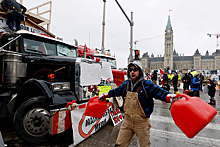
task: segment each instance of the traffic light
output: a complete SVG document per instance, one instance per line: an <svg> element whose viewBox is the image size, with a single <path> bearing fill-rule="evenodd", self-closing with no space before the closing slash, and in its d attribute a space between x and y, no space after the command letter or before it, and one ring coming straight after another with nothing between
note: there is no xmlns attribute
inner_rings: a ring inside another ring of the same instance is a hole
<svg viewBox="0 0 220 147"><path fill-rule="evenodd" d="M135 56L135 60L140 60L140 50L134 50L135 54L134 52Z"/></svg>

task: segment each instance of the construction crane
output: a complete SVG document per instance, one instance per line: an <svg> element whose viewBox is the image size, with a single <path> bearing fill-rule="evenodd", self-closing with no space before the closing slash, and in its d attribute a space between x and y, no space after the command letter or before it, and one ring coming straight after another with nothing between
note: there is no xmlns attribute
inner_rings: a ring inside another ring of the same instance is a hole
<svg viewBox="0 0 220 147"><path fill-rule="evenodd" d="M157 36L143 39L141 39L134 41L135 47L136 49L136 44L141 41L149 40L159 38L165 36L163 35L159 36Z"/></svg>
<svg viewBox="0 0 220 147"><path fill-rule="evenodd" d="M207 33L207 34L209 37L216 36L216 49L220 48L219 47L219 42L218 38L220 37L220 34L216 33L218 34L211 34Z"/></svg>

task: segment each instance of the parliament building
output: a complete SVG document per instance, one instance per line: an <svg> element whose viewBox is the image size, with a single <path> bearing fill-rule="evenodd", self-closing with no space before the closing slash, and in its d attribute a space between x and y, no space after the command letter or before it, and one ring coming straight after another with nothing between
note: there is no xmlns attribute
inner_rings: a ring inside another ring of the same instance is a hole
<svg viewBox="0 0 220 147"><path fill-rule="evenodd" d="M147 52L143 54L140 60L143 69L147 68L151 70L161 69L180 70L185 69L192 70L190 69L200 70L205 69L209 70L213 70L220 69L220 50L216 48L216 51L210 55L209 54L208 50L207 50L205 55L201 55L198 49L197 48L193 56L189 56L179 55L174 48L173 39L173 30L171 25L170 16L168 16L167 26L166 27L165 32L164 53L163 58L161 55L156 57L155 58L153 54L149 56Z"/></svg>

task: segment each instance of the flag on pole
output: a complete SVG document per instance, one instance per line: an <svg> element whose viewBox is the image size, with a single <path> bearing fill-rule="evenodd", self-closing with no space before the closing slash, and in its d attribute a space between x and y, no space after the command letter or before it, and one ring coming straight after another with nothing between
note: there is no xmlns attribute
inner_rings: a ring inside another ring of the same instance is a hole
<svg viewBox="0 0 220 147"><path fill-rule="evenodd" d="M163 77L164 72L160 67L160 75L162 84L164 84Z"/></svg>

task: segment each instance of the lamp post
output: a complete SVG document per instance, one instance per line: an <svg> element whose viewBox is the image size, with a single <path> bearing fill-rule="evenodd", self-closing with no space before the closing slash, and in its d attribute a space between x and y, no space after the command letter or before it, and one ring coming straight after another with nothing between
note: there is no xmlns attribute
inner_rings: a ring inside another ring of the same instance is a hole
<svg viewBox="0 0 220 147"><path fill-rule="evenodd" d="M130 59L130 62L134 61L133 60L133 51L132 53L133 49L133 28L134 24L133 19L133 12L131 12L131 20L130 20L120 5L117 0L115 0L121 10L127 19L131 27L130 32L131 30L130 35L130 57L129 55Z"/></svg>
<svg viewBox="0 0 220 147"><path fill-rule="evenodd" d="M104 40L105 26L105 10L106 4L106 0L103 0L104 4L103 11L103 19L102 26L103 24L102 37L102 44L101 51L103 55L105 51L104 46Z"/></svg>

